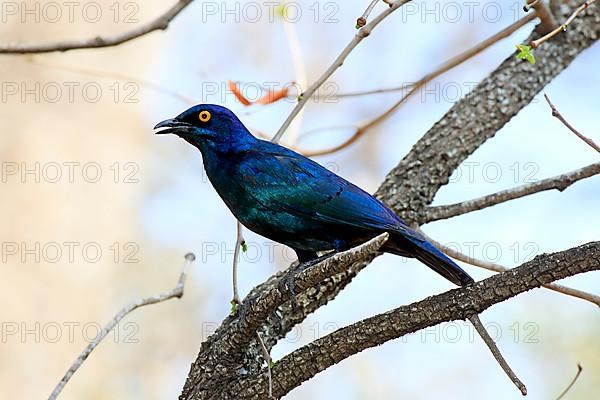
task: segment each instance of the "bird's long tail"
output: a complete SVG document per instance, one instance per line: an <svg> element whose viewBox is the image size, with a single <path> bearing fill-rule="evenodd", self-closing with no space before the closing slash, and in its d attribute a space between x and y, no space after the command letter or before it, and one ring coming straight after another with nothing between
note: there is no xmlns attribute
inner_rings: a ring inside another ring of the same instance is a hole
<svg viewBox="0 0 600 400"><path fill-rule="evenodd" d="M391 239L384 250L403 256L414 257L450 281L459 286L465 286L474 282L473 278L469 275L458 265L443 253L419 234L415 232L415 236L407 236L406 233L399 235L393 235Z"/></svg>

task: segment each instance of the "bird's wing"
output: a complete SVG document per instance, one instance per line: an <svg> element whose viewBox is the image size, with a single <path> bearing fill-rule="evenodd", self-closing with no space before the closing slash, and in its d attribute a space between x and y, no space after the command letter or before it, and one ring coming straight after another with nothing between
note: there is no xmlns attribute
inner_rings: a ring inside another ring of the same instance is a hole
<svg viewBox="0 0 600 400"><path fill-rule="evenodd" d="M241 179L247 182L248 186L257 189L251 194L257 202L274 211L282 211L319 222L325 222L364 229L387 231L402 238L399 243L390 242L397 254L415 257L457 285L464 285L474 282L472 278L439 250L429 243L423 235L409 227L385 205L361 189L306 157L281 147L264 146L268 149L253 150L249 161L241 164Z"/></svg>
<svg viewBox="0 0 600 400"><path fill-rule="evenodd" d="M361 189L315 162L301 155L277 145L257 150L250 150L249 161L242 163L240 168L241 178L251 187L257 188L252 194L259 203L272 210L282 210L294 215L319 221L353 226L361 228L371 228L385 230L403 230L407 225L382 203Z"/></svg>

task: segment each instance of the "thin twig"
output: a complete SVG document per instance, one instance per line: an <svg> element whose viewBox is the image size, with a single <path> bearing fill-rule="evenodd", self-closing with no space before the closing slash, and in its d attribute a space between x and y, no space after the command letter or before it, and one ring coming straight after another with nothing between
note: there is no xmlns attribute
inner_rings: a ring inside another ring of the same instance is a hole
<svg viewBox="0 0 600 400"><path fill-rule="evenodd" d="M6 45L0 46L0 53L9 54L18 54L41 53L60 51L64 52L70 50L109 47L119 45L145 35L156 30L163 30L167 29L171 21L194 0L180 0L163 14L152 21L129 31L113 36L98 36L84 40L70 40L44 44L22 44Z"/></svg>
<svg viewBox="0 0 600 400"><path fill-rule="evenodd" d="M557 27L557 23L552 13L544 2L540 0L535 0L531 1L528 1L523 8L526 12L532 8L535 10L535 15L539 18L540 22L536 28L537 34L544 35L548 33Z"/></svg>
<svg viewBox="0 0 600 400"><path fill-rule="evenodd" d="M304 62L298 38L292 23L284 22L287 36L295 66L297 75L297 78L306 83L306 75ZM233 288L232 311L234 310L236 305L241 304L241 299L239 295L237 281L237 274L238 256L240 248L244 243L244 239L242 233L242 224L237 220L237 238L234 252L233 271ZM281 135L275 135L271 141L275 143L279 142Z"/></svg>
<svg viewBox="0 0 600 400"><path fill-rule="evenodd" d="M477 314L473 314L467 317L475 328L487 346L490 350L492 354L506 374L521 392L523 396L527 395L527 391L526 387L523 383L512 370L506 361L490 336L481 322Z"/></svg>
<svg viewBox="0 0 600 400"><path fill-rule="evenodd" d="M268 382L269 390L268 388L269 398L273 398L272 389L272 360L268 350L264 342L261 337L259 332L257 332L257 338L262 350L263 356L267 362L268 366L267 370L268 378Z"/></svg>
<svg viewBox="0 0 600 400"><path fill-rule="evenodd" d="M570 383L565 389L556 399L557 400L561 400L569 391L574 385L578 379L582 371L582 367L578 362L577 367L578 369L576 374Z"/></svg>
<svg viewBox="0 0 600 400"><path fill-rule="evenodd" d="M389 89L381 89L362 92L349 93L341 96L357 96L388 92L386 91L409 90L405 95L392 106L375 118L359 126L351 137L342 143L333 147L325 149L313 151L302 151L302 153L308 156L319 156L333 153L349 146L357 140L371 128L380 123L387 118L401 106L406 103L407 99L417 93L425 85L432 80L454 68L488 48L497 42L507 37L524 26L531 21L536 18L535 14L529 14L499 32L477 44L473 47L455 56L443 64L435 70L425 75L410 86L405 85Z"/></svg>
<svg viewBox="0 0 600 400"><path fill-rule="evenodd" d="M240 222L236 220L236 240L234 252L234 256L232 270L233 298L231 302L233 309L237 305L241 304L241 299L239 295L237 274L239 261L239 255L240 249L244 246L245 242L243 235L243 228Z"/></svg>
<svg viewBox="0 0 600 400"><path fill-rule="evenodd" d="M292 54L296 71L297 77L300 81L302 86L306 81L306 77L305 66L298 38L294 27L291 23L284 21L284 25ZM240 248L244 243L244 239L242 233L242 224L237 220L237 236L234 253L233 268L233 298L231 302L232 306L232 312L234 312L237 305L241 304L241 299L238 292L237 275L238 257ZM275 143L278 143L282 135L276 135L270 140ZM300 125L297 119L296 124L297 129Z"/></svg>
<svg viewBox="0 0 600 400"><path fill-rule="evenodd" d="M462 215L470 212L479 210L522 197L548 190L557 189L555 190L563 191L577 181L600 174L600 162L598 162L570 172L557 176L538 181L534 183L523 185L474 199L449 205L430 207L426 210L426 215L423 222L430 222Z"/></svg>
<svg viewBox="0 0 600 400"><path fill-rule="evenodd" d="M381 246L387 241L389 234L386 232L362 244L350 249L336 254L306 268L299 272L292 266L276 278L277 283L269 286L268 290L255 292L254 290L247 295L240 306L240 310L235 317L240 319L236 329L229 330L226 334L227 340L219 351L232 352L237 351L247 345L265 319L274 312L280 306L292 298L292 294L287 285L292 278L295 294L299 295L305 291L334 276L347 271L352 264L359 260L364 260L377 254ZM353 273L357 273L368 265L364 262L353 268Z"/></svg>
<svg viewBox="0 0 600 400"><path fill-rule="evenodd" d="M292 57L295 75L295 81L300 88L304 88L308 85L308 81L306 69L306 65L296 29L296 24L284 19L283 23L289 47ZM288 140L289 144L293 144L297 139L302 122L304 111L303 109L290 127L291 131L288 135Z"/></svg>
<svg viewBox="0 0 600 400"><path fill-rule="evenodd" d="M132 76L126 74L108 71L103 71L91 69L76 67L50 62L42 56L37 57L34 56L25 58L34 65L40 65L67 71L98 77L115 79L123 81L127 83L131 82L155 91L169 96L189 106L197 103L196 101L189 97L167 87L151 81L145 80Z"/></svg>
<svg viewBox="0 0 600 400"><path fill-rule="evenodd" d="M136 309L143 306L155 304L174 298L181 298L184 293L184 288L186 279L190 266L195 259L195 255L192 253L185 254L185 261L183 265L182 270L175 288L161 294L145 298L139 299L122 308L107 324L99 333L94 340L87 345L67 371L56 386L49 397L49 400L55 400L74 374L81 366L91 353L119 322L127 315Z"/></svg>
<svg viewBox="0 0 600 400"><path fill-rule="evenodd" d="M369 4L364 12L361 16L357 18L356 25L356 29L362 28L362 27L366 25L368 17L374 8L375 6L379 1L380 0L371 0L370 4Z"/></svg>
<svg viewBox="0 0 600 400"><path fill-rule="evenodd" d="M582 134L573 127L562 115L554 105L551 101L548 95L544 92L544 96L552 111L552 116L557 118L561 122L579 138L593 148L600 153L600 147L594 141Z"/></svg>
<svg viewBox="0 0 600 400"><path fill-rule="evenodd" d="M471 265L491 271L500 273L510 270L510 268L494 263L478 259L464 254L440 243L428 236L421 230L420 232L433 244L445 254L455 259L462 261ZM600 296L585 292L580 290L567 287L559 284L551 283L542 286L545 288L564 294L584 300L588 301L597 306L600 307Z"/></svg>
<svg viewBox="0 0 600 400"><path fill-rule="evenodd" d="M498 274L471 285L451 290L447 292L370 317L341 328L296 350L277 361L273 368L273 375L276 380L273 390L276 398L283 397L294 388L330 367L360 352L417 331L445 322L466 319L471 315L482 313L491 306L545 284L577 274L600 270L600 242L593 242L564 251L541 255L508 272ZM217 393L223 398L255 399L266 385L266 373L261 370L243 377L239 377L223 391ZM183 398L192 399L195 393L187 393ZM225 336L222 340L229 340L230 336ZM236 396L237 392L244 395Z"/></svg>
<svg viewBox="0 0 600 400"><path fill-rule="evenodd" d="M550 39L559 33L566 30L567 28L578 15L597 0L588 0L581 5L569 16L565 22L547 34L540 38L536 40L530 41L530 46L534 49L544 42Z"/></svg>
<svg viewBox="0 0 600 400"><path fill-rule="evenodd" d="M305 91L301 94L298 102L279 129L273 138L273 142L278 142L294 119L319 87L329 79L329 78L344 62L347 57L360 42L369 35L378 24L388 16L403 5L412 0L396 0L390 7L377 16L369 23L360 29L344 49L322 75Z"/></svg>

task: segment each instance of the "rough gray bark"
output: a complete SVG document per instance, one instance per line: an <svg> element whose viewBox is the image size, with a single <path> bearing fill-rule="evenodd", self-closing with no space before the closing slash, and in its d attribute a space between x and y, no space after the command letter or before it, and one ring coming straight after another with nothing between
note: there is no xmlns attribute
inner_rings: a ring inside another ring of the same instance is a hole
<svg viewBox="0 0 600 400"><path fill-rule="evenodd" d="M307 345L278 361L274 366L272 372L277 378L273 387L273 396L279 398L325 369L363 350L380 345L388 341L444 322L463 319L474 313L480 313L495 304L506 300L524 292L572 275L600 269L600 242L595 242L557 253L541 255L517 268L491 277L468 287L456 289L374 316L340 329ZM255 374L248 375L223 391L222 398L249 399L265 398L268 388L266 369Z"/></svg>
<svg viewBox="0 0 600 400"><path fill-rule="evenodd" d="M594 4L572 23L568 31L536 49L537 64L531 65L511 55L469 94L450 109L415 145L403 160L388 175L376 194L409 223L421 223L425 221L428 206L441 186L447 183L454 170L532 100L537 93L572 62L576 56L596 41L600 35L600 15L598 4ZM218 330L202 344L199 354L191 369L180 399L265 398L266 389L262 352L252 331L256 327L268 349L308 315L335 297L375 256L372 251L361 255L361 260L347 266L342 272L327 278L297 296L297 308L283 297L272 303L273 307L268 313L262 308L260 317L253 316L259 298L276 290L284 273L278 273L251 291L233 317L226 318ZM597 268L598 244L594 243L546 257L547 264L537 259L523 266L520 271L501 274L475 285L445 293L418 303L424 313L414 313L407 319L404 307L391 312L399 326L387 323L380 316L372 317L379 327L349 339L348 348L358 351L384 342L405 332L411 332L432 324L464 317L470 312L478 312L513 295L556 279ZM337 337L350 328L345 328L294 353L277 363L273 371L274 392L278 398L325 368L339 361L343 354L344 340L336 343L329 336ZM570 9L563 7L563 19L576 3L569 1ZM584 254L592 257L597 263L581 261ZM307 354L314 362L318 355L324 363L306 362ZM245 335L237 335L240 329L245 330Z"/></svg>
<svg viewBox="0 0 600 400"><path fill-rule="evenodd" d="M578 169L569 173L565 173L554 177L541 180L537 182L498 192L474 199L458 203L434 207L427 207L425 221L429 222L452 217L479 210L511 200L548 190L554 190L563 191L576 182L589 177L600 174L600 161Z"/></svg>
<svg viewBox="0 0 600 400"><path fill-rule="evenodd" d="M432 201L439 188L447 183L454 170L470 155L492 137L513 117L527 105L549 82L570 65L577 55L594 43L600 36L600 8L596 2L564 32L535 50L536 64L530 64L511 55L473 90L457 103L422 137L396 167L390 171L376 194L408 222L422 224L426 219L426 208ZM577 3L569 0L570 7L563 7L563 19L571 13ZM527 42L536 37L531 35Z"/></svg>

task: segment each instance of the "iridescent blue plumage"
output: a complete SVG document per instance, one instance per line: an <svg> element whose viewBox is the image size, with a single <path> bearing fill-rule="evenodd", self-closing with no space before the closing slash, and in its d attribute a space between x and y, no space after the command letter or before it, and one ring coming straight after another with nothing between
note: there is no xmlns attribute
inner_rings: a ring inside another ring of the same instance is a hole
<svg viewBox="0 0 600 400"><path fill-rule="evenodd" d="M174 133L201 150L207 175L215 189L231 211L244 226L261 235L289 246L295 250L300 260L305 261L315 258L318 251L348 249L384 232L389 232L390 238L381 250L408 257L415 257L457 285L465 285L474 281L471 277L418 233L410 228L384 204L366 192L315 162L285 147L255 138L230 110L220 106L204 104L192 107L173 119L160 122L155 128L164 128L156 133Z"/></svg>

